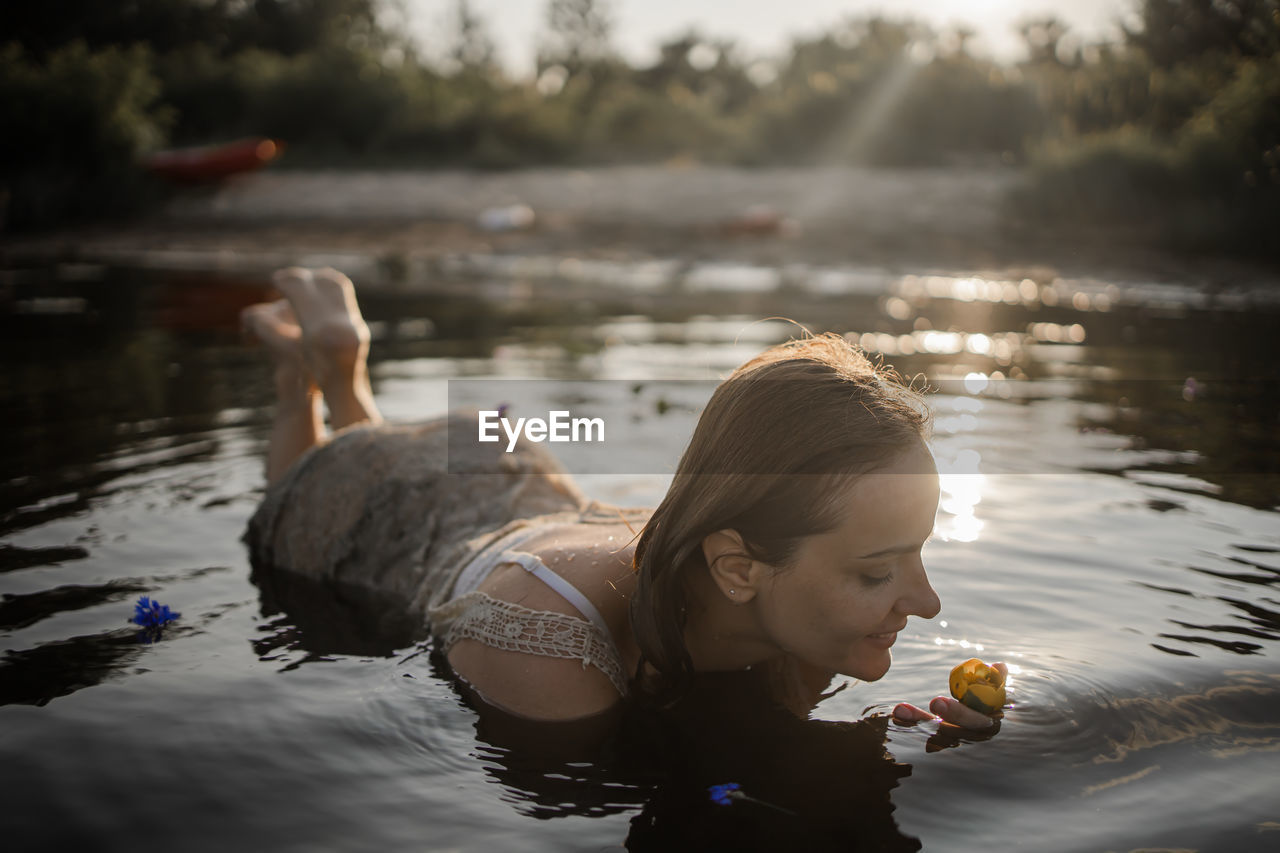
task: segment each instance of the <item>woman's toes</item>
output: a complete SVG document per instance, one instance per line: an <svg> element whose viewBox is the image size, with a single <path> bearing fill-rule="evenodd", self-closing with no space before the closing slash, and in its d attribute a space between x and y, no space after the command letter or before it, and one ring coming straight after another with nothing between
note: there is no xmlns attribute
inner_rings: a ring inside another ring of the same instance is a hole
<svg viewBox="0 0 1280 853"><path fill-rule="evenodd" d="M272 281L277 290L292 304L298 317L304 317L308 311L310 303L314 302L314 280L311 270L301 267L288 267L276 271L272 277Z"/></svg>
<svg viewBox="0 0 1280 853"><path fill-rule="evenodd" d="M369 332L358 307L353 284L347 276L331 267L314 271L311 294L312 300L310 317L304 318L303 329L304 345L316 356L334 361L341 365L348 366L361 358L369 344Z"/></svg>
<svg viewBox="0 0 1280 853"><path fill-rule="evenodd" d="M278 331L283 331L287 328L297 329L299 325L291 305L287 299L278 299L271 302L256 304L244 310L248 312L252 312L251 316L254 322L260 325L269 326Z"/></svg>
<svg viewBox="0 0 1280 853"><path fill-rule="evenodd" d="M353 289L353 284L350 278L335 268L329 267L325 267L313 271L314 279L318 282L323 282L332 284L347 289Z"/></svg>
<svg viewBox="0 0 1280 853"><path fill-rule="evenodd" d="M353 284L347 276L332 268L312 270L300 267L289 267L276 272L272 279L292 308L291 320L298 333L301 351L309 372L322 385L334 382L347 382L362 371L370 340L369 330L360 313Z"/></svg>
<svg viewBox="0 0 1280 853"><path fill-rule="evenodd" d="M353 283L347 276L331 267L314 271L314 291L318 302L324 305L324 310L332 317L342 316L350 320L353 325L359 326L362 320L356 297Z"/></svg>
<svg viewBox="0 0 1280 853"><path fill-rule="evenodd" d="M242 310L240 317L242 329L246 336L265 345L272 350L284 354L297 354L300 347L301 331L295 320L292 309L286 300L278 300L271 303L262 303L249 306Z"/></svg>
<svg viewBox="0 0 1280 853"><path fill-rule="evenodd" d="M241 331L250 341L260 343L262 339L260 329L265 323L264 311L268 308L267 303L250 305L242 309L239 316Z"/></svg>
<svg viewBox="0 0 1280 853"><path fill-rule="evenodd" d="M277 285L284 284L288 285L298 283L304 284L310 282L313 278L313 274L311 270L307 268L299 266L292 266L279 269L274 272L272 276L273 283Z"/></svg>

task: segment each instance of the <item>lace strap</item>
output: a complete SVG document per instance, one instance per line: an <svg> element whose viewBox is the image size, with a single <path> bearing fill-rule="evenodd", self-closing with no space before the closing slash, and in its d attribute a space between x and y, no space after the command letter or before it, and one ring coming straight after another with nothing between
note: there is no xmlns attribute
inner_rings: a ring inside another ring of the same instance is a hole
<svg viewBox="0 0 1280 853"><path fill-rule="evenodd" d="M607 622L590 600L566 579L546 566L536 555L526 552L506 551L499 558L498 563L515 563L550 587L605 633L606 636L611 636Z"/></svg>
<svg viewBox="0 0 1280 853"><path fill-rule="evenodd" d="M627 682L618 651L605 632L588 620L554 611L534 610L475 591L459 597L430 612L431 620L453 620L444 636L443 649L446 653L458 640L472 639L498 649L548 657L581 660L584 669L591 664L604 674L621 695L627 695Z"/></svg>

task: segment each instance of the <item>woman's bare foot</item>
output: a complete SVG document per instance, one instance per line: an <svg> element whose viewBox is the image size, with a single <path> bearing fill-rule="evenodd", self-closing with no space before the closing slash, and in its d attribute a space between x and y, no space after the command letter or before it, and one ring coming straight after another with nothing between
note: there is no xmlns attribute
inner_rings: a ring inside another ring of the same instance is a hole
<svg viewBox="0 0 1280 853"><path fill-rule="evenodd" d="M319 391L308 369L303 349L301 329L288 301L280 299L273 302L256 304L243 309L240 316L242 330L248 338L264 345L273 360L277 395L280 403L294 403Z"/></svg>
<svg viewBox="0 0 1280 853"><path fill-rule="evenodd" d="M322 387L331 379L351 373L362 365L368 351L369 333L358 308L352 283L346 276L332 269L313 270L300 267L291 267L276 271L272 282L289 301L300 328L303 351L309 367Z"/></svg>
<svg viewBox="0 0 1280 853"><path fill-rule="evenodd" d="M287 300L282 299L274 302L253 305L241 311L241 324L246 336L263 344L273 360L275 387L277 399L266 461L266 474L269 485L280 479L296 459L307 450L324 441L320 392L307 367L303 349L301 329Z"/></svg>
<svg viewBox="0 0 1280 853"><path fill-rule="evenodd" d="M273 283L287 298L297 322L301 352L307 369L321 389L329 409L334 429L365 422L379 423L381 418L374 404L366 364L370 335L357 304L353 285L349 278L334 269L311 270L299 267L291 267L275 272Z"/></svg>

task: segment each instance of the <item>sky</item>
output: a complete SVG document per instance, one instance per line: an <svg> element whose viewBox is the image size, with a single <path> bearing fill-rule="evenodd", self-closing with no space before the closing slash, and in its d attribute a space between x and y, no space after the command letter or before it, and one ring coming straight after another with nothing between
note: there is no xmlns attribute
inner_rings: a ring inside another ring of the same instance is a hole
<svg viewBox="0 0 1280 853"><path fill-rule="evenodd" d="M920 18L939 28L963 22L979 34L971 49L1008 62L1020 57L1020 42L1013 25L1024 17L1051 13L1071 25L1072 31L1090 41L1114 34L1117 19L1132 8L1127 0L659 0L609 0L614 13L616 47L632 63L644 63L656 57L658 43L695 27L708 36L734 39L751 59L782 55L792 35L817 35L848 16L879 12ZM544 28L546 0L470 0L485 22L503 63L511 74L523 77L532 75L537 38ZM406 11L409 31L429 54L443 52L457 0L399 0Z"/></svg>

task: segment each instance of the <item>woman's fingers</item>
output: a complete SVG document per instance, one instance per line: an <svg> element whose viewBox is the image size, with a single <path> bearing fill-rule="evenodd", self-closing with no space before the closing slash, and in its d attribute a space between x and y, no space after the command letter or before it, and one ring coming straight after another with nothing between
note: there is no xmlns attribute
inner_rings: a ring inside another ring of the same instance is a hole
<svg viewBox="0 0 1280 853"><path fill-rule="evenodd" d="M955 727L976 731L991 730L996 724L996 719L971 708L956 699L945 696L937 696L930 703L928 711L908 703L900 703L893 708L893 716L896 721L907 723L913 723L937 720ZM1003 661L990 664L1007 678L1008 674L1008 667Z"/></svg>
<svg viewBox="0 0 1280 853"><path fill-rule="evenodd" d="M994 724L994 719L970 708L951 698L938 696L930 704L930 710L923 709L909 703L900 703L893 708L893 718L899 722L910 723L938 721L962 728L973 730L983 730L991 728Z"/></svg>
<svg viewBox="0 0 1280 853"><path fill-rule="evenodd" d="M993 718L968 707L959 701L948 697L939 696L931 701L930 706L931 711L947 723L963 728L976 730L989 729L996 723Z"/></svg>
<svg viewBox="0 0 1280 853"><path fill-rule="evenodd" d="M893 710L893 717L900 722L916 722L931 721L936 719L935 715L930 712L908 703L899 703Z"/></svg>

